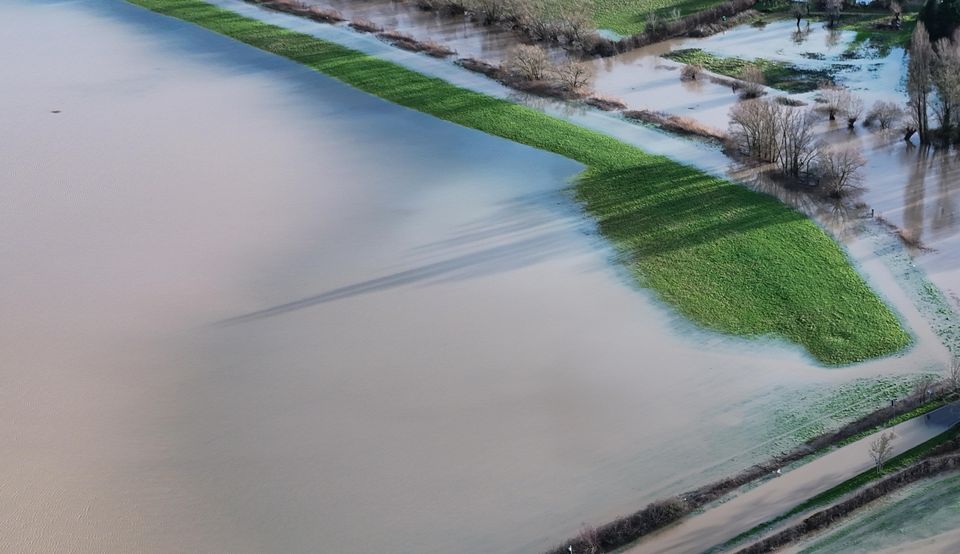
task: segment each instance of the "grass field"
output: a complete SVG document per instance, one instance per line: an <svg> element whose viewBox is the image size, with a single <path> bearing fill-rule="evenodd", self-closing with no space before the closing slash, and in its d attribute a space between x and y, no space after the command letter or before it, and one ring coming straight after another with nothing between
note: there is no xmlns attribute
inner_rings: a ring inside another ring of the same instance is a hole
<svg viewBox="0 0 960 554"><path fill-rule="evenodd" d="M576 183L576 196L640 282L691 320L718 331L745 336L780 336L801 345L824 364L845 364L898 352L911 341L894 315L854 270L841 248L813 222L769 196L762 195L679 164L526 107L473 92L338 45L251 19L197 0L127 0L135 4L194 23L253 46L296 61L384 99L471 128L577 160L588 167Z"/></svg>
<svg viewBox="0 0 960 554"><path fill-rule="evenodd" d="M750 61L732 57L720 57L695 48L671 51L663 57L686 64L699 64L711 72L735 78L740 78L743 69L749 65L755 65L762 70L767 86L790 93L801 93L808 92L818 89L821 83L834 81L829 71L803 69L786 63L772 61L760 58Z"/></svg>
<svg viewBox="0 0 960 554"><path fill-rule="evenodd" d="M663 17L669 16L674 9L679 10L681 17L722 3L724 0L595 0L595 21L599 28L612 30L622 35L632 35L643 31L646 19L649 14L656 12Z"/></svg>

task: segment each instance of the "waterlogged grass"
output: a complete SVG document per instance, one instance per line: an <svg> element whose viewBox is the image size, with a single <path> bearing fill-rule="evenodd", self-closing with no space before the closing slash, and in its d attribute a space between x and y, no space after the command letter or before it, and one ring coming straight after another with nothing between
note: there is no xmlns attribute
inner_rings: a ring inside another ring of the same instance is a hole
<svg viewBox="0 0 960 554"><path fill-rule="evenodd" d="M721 4L725 0L595 0L595 21L599 28L612 30L622 35L630 35L643 32L648 15L655 13L662 17L670 17L676 9L681 17Z"/></svg>
<svg viewBox="0 0 960 554"><path fill-rule="evenodd" d="M774 429L784 434L776 446L783 451L828 432L835 430L848 423L888 405L891 400L897 400L908 396L918 382L937 376L930 374L909 375L859 379L837 386L812 387L808 389L795 392L791 395L780 393L775 396L782 405L774 417ZM884 423L883 427L891 426L941 406L943 402L928 403L904 415ZM870 429L844 441L840 445L855 441L875 431Z"/></svg>
<svg viewBox="0 0 960 554"><path fill-rule="evenodd" d="M907 48L912 34L916 26L917 20L917 14L903 14L902 19L903 23L901 30L895 30L884 28L877 28L877 24L886 24L890 19L890 15L887 13L866 15L843 25L844 29L856 31L856 36L850 47L851 51L864 47L873 51L875 56L879 57L886 56L890 49L896 47Z"/></svg>
<svg viewBox="0 0 960 554"><path fill-rule="evenodd" d="M810 220L773 199L711 176L529 108L467 90L323 40L274 26L195 0L127 0L135 4L197 24L250 45L296 61L384 99L474 129L577 160L588 167L576 183L576 197L597 221L600 230L620 251L622 260L639 280L685 316L709 328L736 335L783 337L803 346L825 364L845 364L894 353L911 341L896 318L851 266L840 247Z"/></svg>
<svg viewBox="0 0 960 554"><path fill-rule="evenodd" d="M743 71L748 65L755 65L762 70L767 86L790 93L801 93L808 92L818 89L821 83L834 81L831 72L824 70L812 70L799 68L791 64L772 61L760 58L751 61L733 57L722 57L711 54L700 49L692 48L673 51L664 55L668 59L687 64L699 64L711 72L739 79Z"/></svg>

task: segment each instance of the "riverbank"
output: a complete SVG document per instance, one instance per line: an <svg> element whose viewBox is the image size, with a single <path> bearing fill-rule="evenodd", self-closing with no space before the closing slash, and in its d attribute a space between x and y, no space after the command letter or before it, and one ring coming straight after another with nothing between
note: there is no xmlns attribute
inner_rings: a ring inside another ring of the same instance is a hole
<svg viewBox="0 0 960 554"><path fill-rule="evenodd" d="M658 156L649 155L613 139L517 105L468 91L316 38L260 22L197 0L130 0L135 4L198 24L251 45L294 60L391 101L472 128L568 157L589 166L577 185L577 197L597 222L602 233L616 246L639 281L692 320L714 330L745 336L781 336L800 344L824 364L842 365L889 354L902 349L910 340L895 317L852 268L842 250L814 223L772 198L742 188Z"/></svg>

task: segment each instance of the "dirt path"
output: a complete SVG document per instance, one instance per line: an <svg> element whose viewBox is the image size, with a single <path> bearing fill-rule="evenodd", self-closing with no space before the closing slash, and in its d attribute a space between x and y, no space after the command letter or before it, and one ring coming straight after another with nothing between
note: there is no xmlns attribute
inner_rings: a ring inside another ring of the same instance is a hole
<svg viewBox="0 0 960 554"><path fill-rule="evenodd" d="M872 464L868 453L869 445L879 433L850 444L789 472L702 514L695 516L644 539L626 551L631 554L676 552L689 553L702 552L783 513L804 501L870 468ZM934 437L960 421L960 402L956 402L931 413L902 423L893 428L897 436L895 443L895 454L901 453Z"/></svg>

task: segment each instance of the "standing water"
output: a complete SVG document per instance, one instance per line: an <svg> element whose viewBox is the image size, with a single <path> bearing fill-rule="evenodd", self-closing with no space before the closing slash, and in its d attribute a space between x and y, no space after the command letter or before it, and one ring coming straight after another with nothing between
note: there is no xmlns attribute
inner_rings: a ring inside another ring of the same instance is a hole
<svg viewBox="0 0 960 554"><path fill-rule="evenodd" d="M9 177L0 188L0 314L0 439L6 450L0 464L0 549L21 552L69 548L76 551L383 552L529 552L547 547L578 530L766 456L776 407L808 387L934 366L946 355L925 330L910 355L838 371L816 368L798 351L775 342L737 340L697 331L626 280L564 192L580 167L567 160L390 105L294 64L200 29L114 0L16 1L0 4L6 80L0 117L8 126L0 150Z"/></svg>

